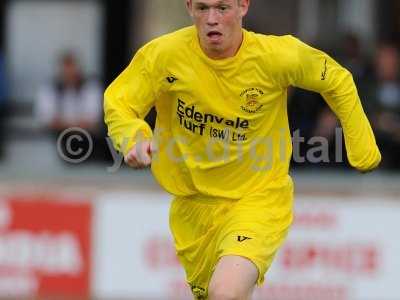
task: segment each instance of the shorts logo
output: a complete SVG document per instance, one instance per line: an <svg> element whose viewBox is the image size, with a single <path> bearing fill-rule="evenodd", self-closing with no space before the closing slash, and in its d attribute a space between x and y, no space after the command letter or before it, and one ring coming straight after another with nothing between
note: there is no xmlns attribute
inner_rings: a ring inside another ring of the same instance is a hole
<svg viewBox="0 0 400 300"><path fill-rule="evenodd" d="M244 242L244 241L252 239L252 238L244 236L238 236L237 239L238 242Z"/></svg>
<svg viewBox="0 0 400 300"><path fill-rule="evenodd" d="M192 285L191 284L191 288L193 295L194 295L196 300L205 300L206 298L206 292L204 288L198 286Z"/></svg>
<svg viewBox="0 0 400 300"><path fill-rule="evenodd" d="M241 110L242 110L248 113L256 113L260 111L264 105L259 102L259 98L264 95L264 93L261 89L257 88L248 88L241 93L240 96L244 101L245 99L245 104L240 106Z"/></svg>

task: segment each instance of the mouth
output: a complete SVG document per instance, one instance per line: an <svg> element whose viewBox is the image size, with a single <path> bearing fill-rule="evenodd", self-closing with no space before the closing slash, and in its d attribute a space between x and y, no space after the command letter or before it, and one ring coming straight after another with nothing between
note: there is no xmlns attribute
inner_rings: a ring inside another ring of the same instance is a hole
<svg viewBox="0 0 400 300"><path fill-rule="evenodd" d="M222 33L218 31L211 31L207 33L207 37L212 41L217 41L222 37Z"/></svg>

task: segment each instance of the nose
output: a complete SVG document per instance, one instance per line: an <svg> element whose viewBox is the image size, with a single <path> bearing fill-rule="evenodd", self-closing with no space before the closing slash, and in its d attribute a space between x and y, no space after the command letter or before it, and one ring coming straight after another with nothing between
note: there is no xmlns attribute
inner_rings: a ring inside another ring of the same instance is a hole
<svg viewBox="0 0 400 300"><path fill-rule="evenodd" d="M212 8L212 9L209 10L207 18L207 25L212 26L218 25L219 15L217 10Z"/></svg>

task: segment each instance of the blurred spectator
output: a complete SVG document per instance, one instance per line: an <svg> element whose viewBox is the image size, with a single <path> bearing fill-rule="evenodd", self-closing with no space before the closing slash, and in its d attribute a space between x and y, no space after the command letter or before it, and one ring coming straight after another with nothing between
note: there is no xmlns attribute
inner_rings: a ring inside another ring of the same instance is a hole
<svg viewBox="0 0 400 300"><path fill-rule="evenodd" d="M316 122L320 112L323 108L325 104L322 98L319 94L296 88L290 89L288 105L288 112L290 124L292 132L298 131L301 138L304 138L304 143L299 144L299 153L301 157L305 157L310 147L307 143L313 136ZM307 162L300 162L292 161L293 166L297 166L302 167L307 166Z"/></svg>
<svg viewBox="0 0 400 300"><path fill-rule="evenodd" d="M363 90L365 83L370 72L370 66L367 59L362 51L361 42L359 38L356 34L352 33L348 33L344 35L341 44L340 42L341 48L338 57L339 62L351 72L359 90Z"/></svg>
<svg viewBox="0 0 400 300"><path fill-rule="evenodd" d="M329 157L329 161L324 161L319 164L314 162L310 162L307 158L303 164L303 162L297 163L296 161L292 161L292 166L303 167L315 167L323 163L324 167L328 166L336 166L335 161L335 128L337 124L336 117L331 111L320 94L315 93L298 88L295 88L290 95L288 105L288 111L291 129L293 132L298 130L301 137L305 141L298 145L299 147L299 152L300 156L306 158L311 148L322 146L317 143L314 144L312 139L315 137L325 137L329 143L329 147L328 151ZM324 49L319 45L315 45L316 48ZM334 52L334 51L326 49L327 52Z"/></svg>
<svg viewBox="0 0 400 300"><path fill-rule="evenodd" d="M6 115L7 105L7 84L5 67L3 54L2 53L0 49L0 159L4 158L3 157L4 152L4 148L5 122L4 120Z"/></svg>
<svg viewBox="0 0 400 300"><path fill-rule="evenodd" d="M359 37L353 33L346 33L343 38L341 44L340 42L341 47L338 51L337 59L341 65L349 70L353 77L362 100L364 106L369 105L363 91L365 90L368 79L369 71L370 67L367 59L361 51L361 43ZM327 105L323 105L318 112L314 124L311 124L312 128L312 136L323 137L329 142L329 159L332 166L339 166L339 164L335 164L335 158L337 154L345 160L346 158L344 146L342 149L343 153L336 153L337 149L336 144L337 139L335 130L341 126L333 112Z"/></svg>
<svg viewBox="0 0 400 300"><path fill-rule="evenodd" d="M399 51L393 44L381 44L377 50L375 60L375 79L371 86L370 96L374 106L373 111L371 108L372 119L376 132L377 140L382 152L383 160L382 162L383 166L389 169L400 169L400 158L398 154L400 153L400 58Z"/></svg>
<svg viewBox="0 0 400 300"><path fill-rule="evenodd" d="M102 87L96 80L92 80L84 76L80 67L77 59L74 54L67 52L61 58L59 64L59 73L56 79L48 84L42 87L39 91L35 109L36 118L41 127L51 132L56 138L66 129L74 127L78 127L87 131L92 137L94 144L94 151L90 158L96 160L103 160L106 156L106 144L102 132L103 127L102 116Z"/></svg>

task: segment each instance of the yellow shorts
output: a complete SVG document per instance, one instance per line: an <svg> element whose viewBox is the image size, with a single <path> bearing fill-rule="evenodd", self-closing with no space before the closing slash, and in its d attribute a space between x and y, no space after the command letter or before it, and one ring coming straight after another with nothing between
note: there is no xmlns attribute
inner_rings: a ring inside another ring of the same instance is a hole
<svg viewBox="0 0 400 300"><path fill-rule="evenodd" d="M257 266L259 273L257 284L261 285L264 280L264 275L270 266L277 251L282 244L286 236L293 217L293 183L290 179L287 185L269 189L260 194L253 194L236 200L199 195L184 197L177 197L171 202L170 217L170 228L172 232L178 257L185 270L188 284L189 284L196 299L206 299L208 285L217 262L222 256L235 255L246 257Z"/></svg>

